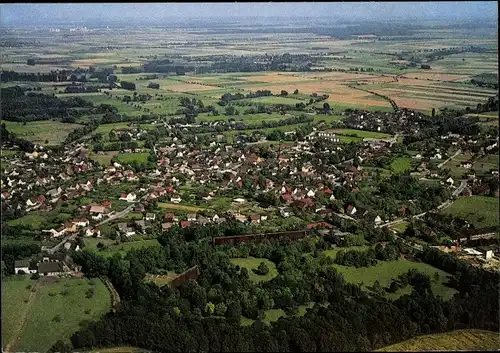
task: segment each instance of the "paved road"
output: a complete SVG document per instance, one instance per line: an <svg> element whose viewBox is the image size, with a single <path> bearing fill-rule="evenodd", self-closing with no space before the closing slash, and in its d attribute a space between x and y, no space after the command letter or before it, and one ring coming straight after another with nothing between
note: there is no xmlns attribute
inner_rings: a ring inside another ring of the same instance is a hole
<svg viewBox="0 0 500 353"><path fill-rule="evenodd" d="M462 152L460 148L456 153L443 162L438 165L438 168L440 168L444 165L449 161L456 157L458 155Z"/></svg>
<svg viewBox="0 0 500 353"><path fill-rule="evenodd" d="M462 179L460 186L451 194L455 197L456 197L464 190L467 185L467 181L463 180Z"/></svg>

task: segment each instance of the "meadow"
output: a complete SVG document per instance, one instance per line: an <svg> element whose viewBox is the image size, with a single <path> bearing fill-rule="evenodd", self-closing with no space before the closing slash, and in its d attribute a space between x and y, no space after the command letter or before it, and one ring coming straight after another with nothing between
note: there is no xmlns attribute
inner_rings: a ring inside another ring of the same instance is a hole
<svg viewBox="0 0 500 353"><path fill-rule="evenodd" d="M121 164L125 164L129 163L134 162L146 163L148 161L149 153L147 152L142 152L138 153L119 153L116 157L117 161Z"/></svg>
<svg viewBox="0 0 500 353"><path fill-rule="evenodd" d="M399 173L409 171L411 170L411 163L412 159L409 157L399 157L395 159L390 163L390 169L395 173Z"/></svg>
<svg viewBox="0 0 500 353"><path fill-rule="evenodd" d="M39 121L27 122L25 126L22 122L15 122L2 120L9 132L15 133L19 137L28 140L36 144L45 145L56 145L61 143L65 140L69 133L78 128L83 126L78 124L63 123L56 121Z"/></svg>
<svg viewBox="0 0 500 353"><path fill-rule="evenodd" d="M174 210L186 212L197 212L204 209L200 207L187 205L170 203L160 202L159 201L158 206L158 207L163 208L170 210Z"/></svg>
<svg viewBox="0 0 500 353"><path fill-rule="evenodd" d="M109 293L103 282L97 279L91 280L92 286L88 280L71 278L55 279L41 279L40 288L34 293L29 305L20 299L26 296L19 287L24 286L24 291L29 294L30 290L26 288L26 282L34 285L33 281L25 279L21 281L22 285L14 279L4 282L2 297L8 302L4 309L13 311L10 317L16 320L2 322L7 331L7 337L3 334L4 344L10 338L11 350L20 351L46 351L58 340L68 341L70 336L79 329L80 323L84 320L96 320L109 310L111 302ZM12 337L12 325L19 325L27 318L20 332L18 337ZM86 298L86 293L91 287L94 291L94 295L90 298Z"/></svg>
<svg viewBox="0 0 500 353"><path fill-rule="evenodd" d="M405 273L410 269L415 269L428 275L432 278L436 272L439 274L439 280L432 283L431 287L434 294L443 297L443 299L450 299L456 291L452 288L448 287L443 284L447 282L448 274L445 272L424 263L413 262L406 260L396 260L394 261L379 261L377 265L369 267L362 267L358 268L339 265L336 264L332 266L343 275L345 280L352 283L361 284L364 290L368 290L367 286L372 286L377 279L382 287L388 287L392 279L396 279L400 275ZM411 286L399 290L393 294L385 294L390 299L395 299L402 295L411 293Z"/></svg>
<svg viewBox="0 0 500 353"><path fill-rule="evenodd" d="M391 137L391 135L390 134L377 132L360 130L352 129L334 129L333 132L339 135L349 136L355 136L359 138L378 139L386 139Z"/></svg>
<svg viewBox="0 0 500 353"><path fill-rule="evenodd" d="M487 331L481 330L469 329L467 330L458 330L445 333L419 336L378 350L376 351L389 352L422 351L454 351L458 350L465 351L496 351L500 345L500 340L498 332Z"/></svg>
<svg viewBox="0 0 500 353"><path fill-rule="evenodd" d="M115 245L115 241L109 239L95 238L85 238L86 247L95 251L98 255L106 257L111 257L117 253L123 256L125 256L127 252L134 249L138 249L146 247L159 246L159 242L155 239L141 239L124 242ZM99 249L97 247L97 245L100 241L106 247Z"/></svg>
<svg viewBox="0 0 500 353"><path fill-rule="evenodd" d="M249 258L234 258L230 260L233 265L241 266L239 267L241 268L245 267L248 271L250 281L258 283L259 282L268 281L272 279L278 275L278 270L277 272L276 266L273 262L267 259L261 258L247 257ZM257 268L262 261L269 267L269 272L265 275L259 275L253 272L252 270Z"/></svg>
<svg viewBox="0 0 500 353"><path fill-rule="evenodd" d="M446 208L443 212L447 214L463 218L475 226L476 229L487 227L498 226L499 222L498 220L499 208L499 200L497 197L479 196L473 196L469 197L458 198L450 207Z"/></svg>

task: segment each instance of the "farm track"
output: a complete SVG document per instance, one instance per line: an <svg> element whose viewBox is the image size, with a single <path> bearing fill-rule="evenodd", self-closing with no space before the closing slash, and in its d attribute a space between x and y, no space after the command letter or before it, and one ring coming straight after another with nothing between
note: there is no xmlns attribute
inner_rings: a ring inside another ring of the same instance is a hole
<svg viewBox="0 0 500 353"><path fill-rule="evenodd" d="M39 292L41 286L45 279L41 279L36 283L35 287L35 292L30 291L30 294L28 300L28 304L25 312L21 320L16 329L11 341L6 345L3 351L5 352L9 352L11 347L15 347L17 344L20 336L28 320L27 320L34 302Z"/></svg>
<svg viewBox="0 0 500 353"><path fill-rule="evenodd" d="M120 297L118 293L111 282L110 282L108 278L104 277L101 277L101 279L110 293L111 297L111 302L113 310L120 302Z"/></svg>

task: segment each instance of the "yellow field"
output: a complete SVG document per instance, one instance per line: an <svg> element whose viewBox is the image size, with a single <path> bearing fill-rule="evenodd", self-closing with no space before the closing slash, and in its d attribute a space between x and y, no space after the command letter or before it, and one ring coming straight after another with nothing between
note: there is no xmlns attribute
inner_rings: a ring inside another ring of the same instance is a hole
<svg viewBox="0 0 500 353"><path fill-rule="evenodd" d="M421 336L377 350L378 351L400 352L407 351L434 351L445 350L449 351L458 350L496 350L500 349L500 334L491 331L475 330L458 330L446 333Z"/></svg>
<svg viewBox="0 0 500 353"><path fill-rule="evenodd" d="M158 202L158 207L169 209L182 211L189 212L197 212L201 210L202 210L202 208L194 206L190 206L179 204L170 203Z"/></svg>

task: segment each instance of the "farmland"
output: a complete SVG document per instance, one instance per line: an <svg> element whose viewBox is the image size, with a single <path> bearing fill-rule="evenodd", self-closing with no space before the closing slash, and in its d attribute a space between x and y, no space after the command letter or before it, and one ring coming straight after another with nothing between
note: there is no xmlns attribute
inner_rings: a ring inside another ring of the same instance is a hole
<svg viewBox="0 0 500 353"><path fill-rule="evenodd" d="M416 351L442 351L465 350L476 351L497 350L500 344L499 336L497 332L478 330L459 330L451 332L429 335L419 336L406 341L389 346L377 351L393 352Z"/></svg>
<svg viewBox="0 0 500 353"><path fill-rule="evenodd" d="M121 153L116 156L116 157L119 163L126 164L126 163L135 162L145 163L148 159L149 153Z"/></svg>
<svg viewBox="0 0 500 353"><path fill-rule="evenodd" d="M72 333L79 329L79 323L83 320L96 320L109 309L110 303L109 292L100 280L92 280L92 284L84 279L60 279L55 282L51 281L47 282L43 279L38 280L43 282L28 303L18 299L25 297L30 294L30 290L26 288L27 284L35 285L34 281L26 279L20 280L13 279L4 283L3 292L4 299L11 298L14 302L7 301L6 309L14 311L9 317L17 320L2 322L6 329L3 334L4 344L11 341L11 347L18 351L46 351L58 340L68 340ZM28 316L29 318L22 327L18 337L12 337L12 328L23 323L19 321ZM93 288L94 293L92 298L86 298L86 292L88 288ZM15 315L14 312L23 314ZM27 294L22 294L23 290Z"/></svg>
<svg viewBox="0 0 500 353"><path fill-rule="evenodd" d="M25 125L19 122L3 121L2 119L2 123L5 123L7 128L10 132L14 133L19 137L30 141L37 144L46 145L54 145L59 144L64 141L68 134L72 131L82 126L83 125L75 124L63 123L56 121L41 121L27 122Z"/></svg>
<svg viewBox="0 0 500 353"><path fill-rule="evenodd" d="M450 207L444 210L444 213L461 217L465 219L475 226L477 229L486 227L497 226L498 224L498 206L499 208L498 198L485 196L474 196L470 197L458 198Z"/></svg>

